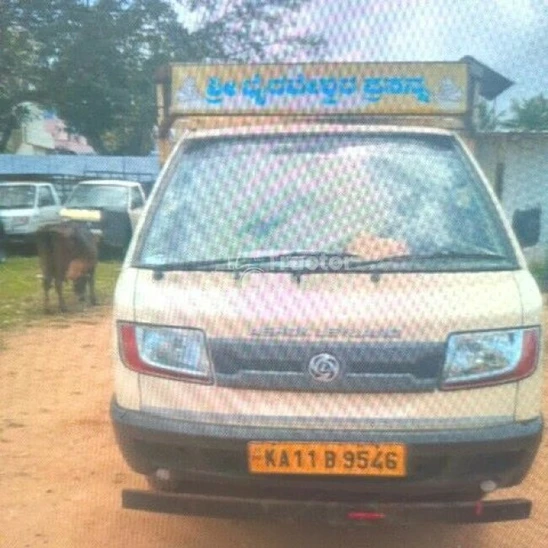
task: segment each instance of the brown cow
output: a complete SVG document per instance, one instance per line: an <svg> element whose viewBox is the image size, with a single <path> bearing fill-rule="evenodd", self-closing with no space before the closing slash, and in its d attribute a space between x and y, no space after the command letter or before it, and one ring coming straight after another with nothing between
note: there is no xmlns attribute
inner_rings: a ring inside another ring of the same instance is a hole
<svg viewBox="0 0 548 548"><path fill-rule="evenodd" d="M37 247L43 279L44 299L44 311L49 314L49 292L53 281L58 297L60 311L66 311L66 306L63 296L63 283L67 280L73 281L73 288L81 303L85 301L86 287L89 283L90 304L97 304L95 293L94 278L95 269L98 258L98 248L96 239L91 232L84 224L73 221L66 221L40 229L37 235Z"/></svg>

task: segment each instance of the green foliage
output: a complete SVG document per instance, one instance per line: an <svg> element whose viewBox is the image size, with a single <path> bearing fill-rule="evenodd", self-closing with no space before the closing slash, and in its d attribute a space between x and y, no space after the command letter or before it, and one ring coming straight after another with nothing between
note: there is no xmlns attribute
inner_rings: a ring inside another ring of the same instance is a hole
<svg viewBox="0 0 548 548"><path fill-rule="evenodd" d="M37 92L40 78L36 68L38 57L38 44L34 41L30 32L20 25L8 25L8 19L3 15L11 15L10 2L7 3L0 19L0 151L4 150L12 130L16 128L23 120L27 112L22 102L41 98Z"/></svg>
<svg viewBox="0 0 548 548"><path fill-rule="evenodd" d="M534 263L529 266L529 270L535 279L538 285L542 292L548 291L548 263L545 259L544 261Z"/></svg>
<svg viewBox="0 0 548 548"><path fill-rule="evenodd" d="M0 22L0 66L7 68L7 76L0 79L0 152L4 150L9 134L21 119L21 112L15 112L21 101L34 99L46 106L54 108L73 130L85 135L100 153L147 154L152 147L152 132L156 117L154 74L160 65L173 61L186 62L293 59L298 52L305 55L322 47L322 40L311 34L302 35L295 23L300 8L309 0L234 0L230 2L214 2L210 0L4 0ZM190 14L200 13L199 23L191 26L179 17L173 6L178 3Z"/></svg>
<svg viewBox="0 0 548 548"><path fill-rule="evenodd" d="M548 130L548 99L542 94L520 101L514 100L511 106L512 117L503 123L505 127L518 130L537 131Z"/></svg>
<svg viewBox="0 0 548 548"><path fill-rule="evenodd" d="M191 37L196 46L196 50L203 59L214 61L272 61L293 60L320 52L324 45L323 39L314 33L301 31L302 21L299 17L302 6L310 0L235 0L228 2L220 2L216 0L174 0L191 12L201 13L201 23Z"/></svg>
<svg viewBox="0 0 548 548"><path fill-rule="evenodd" d="M10 256L5 263L0 264L0 331L4 329L24 325L32 322L43 321L47 318L56 320L81 316L81 305L76 301L69 283L65 285L64 292L70 312L64 314L56 313L51 317L43 314L43 294L41 286L40 268L37 257ZM118 261L99 262L96 273L96 287L97 295L100 305L97 309L88 307L85 313L86 317L95 310L100 311L111 304L116 280L122 264ZM53 288L50 293L51 309L56 311L57 297Z"/></svg>
<svg viewBox="0 0 548 548"><path fill-rule="evenodd" d="M499 128L501 122L500 120L501 114L497 114L493 105L482 99L478 104L476 112L475 125L477 130L482 131L493 131Z"/></svg>

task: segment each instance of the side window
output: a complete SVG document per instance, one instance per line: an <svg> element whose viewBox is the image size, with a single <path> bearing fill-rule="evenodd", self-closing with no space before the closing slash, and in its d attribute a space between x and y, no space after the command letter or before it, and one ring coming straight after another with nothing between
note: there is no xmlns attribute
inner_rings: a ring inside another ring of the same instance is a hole
<svg viewBox="0 0 548 548"><path fill-rule="evenodd" d="M39 187L38 202L38 206L41 207L50 206L55 205L55 201L51 189L48 187Z"/></svg>
<svg viewBox="0 0 548 548"><path fill-rule="evenodd" d="M132 189L131 187L131 209L135 209L138 208L143 207L144 203L143 199L141 194L137 188L133 187Z"/></svg>

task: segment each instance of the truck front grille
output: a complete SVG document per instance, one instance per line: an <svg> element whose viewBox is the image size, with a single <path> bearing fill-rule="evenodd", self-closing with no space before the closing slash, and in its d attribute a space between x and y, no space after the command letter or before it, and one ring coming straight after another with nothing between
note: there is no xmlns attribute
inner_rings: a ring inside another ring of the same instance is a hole
<svg viewBox="0 0 548 548"><path fill-rule="evenodd" d="M343 391L401 392L433 390L436 386L444 363L445 351L444 343L420 342L372 342L362 343L316 342L227 339L216 338L208 341L218 385L264 389L323 391ZM340 374L331 382L319 382L310 373L308 368L312 357L325 353L334 356L340 365Z"/></svg>

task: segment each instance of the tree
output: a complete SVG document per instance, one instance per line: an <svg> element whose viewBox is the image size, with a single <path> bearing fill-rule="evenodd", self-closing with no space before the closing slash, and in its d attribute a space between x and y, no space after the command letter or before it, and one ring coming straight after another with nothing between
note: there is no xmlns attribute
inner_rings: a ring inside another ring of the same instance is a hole
<svg viewBox="0 0 548 548"><path fill-rule="evenodd" d="M43 99L39 90L39 75L36 70L38 51L38 46L27 29L17 24L9 25L8 23L11 13L11 2L3 8L4 12L0 20L0 151L4 151L11 133L24 119L28 112L24 105L26 101Z"/></svg>
<svg viewBox="0 0 548 548"><path fill-rule="evenodd" d="M324 46L324 40L315 33L303 32L300 27L301 23L299 16L303 7L309 0L230 0L222 2L215 0L176 0L176 3L184 7L190 12L200 12L201 18L198 27L191 35L195 48L205 60L216 61L268 61L294 60L318 53Z"/></svg>
<svg viewBox="0 0 548 548"><path fill-rule="evenodd" d="M53 107L73 130L83 134L98 151L106 153L144 154L150 150L156 114L154 76L158 67L168 62L245 61L275 60L293 58L298 54L305 56L322 47L323 41L313 34L302 34L297 24L298 12L308 0L236 0L221 2L210 0L4 0L9 7L3 24L12 33L22 31L27 37L27 47L14 43L8 44L8 54L21 61L26 60L25 70L12 69L22 83L19 87L9 83L11 107L23 96L22 90L32 91L43 104ZM189 14L199 14L200 22L192 27L180 21L174 7L177 3ZM0 104L0 136L11 130L7 120L8 104Z"/></svg>
<svg viewBox="0 0 548 548"><path fill-rule="evenodd" d="M499 128L501 121L501 117L503 113L497 113L493 104L489 104L486 100L480 100L477 106L475 121L476 130L481 131L493 131Z"/></svg>
<svg viewBox="0 0 548 548"><path fill-rule="evenodd" d="M529 99L524 99L520 101L516 100L512 100L511 111L513 116L504 122L505 127L518 130L537 131L548 130L548 99L542 93Z"/></svg>
<svg viewBox="0 0 548 548"><path fill-rule="evenodd" d="M0 152L4 152L12 130L19 126L29 114L24 102L33 101L48 107L53 105L51 99L54 94L48 87L48 72L65 34L60 33L60 25L51 24L67 16L64 28L69 29L73 19L69 8L78 3L71 0L2 0L0 23ZM67 48L70 41L66 40Z"/></svg>

